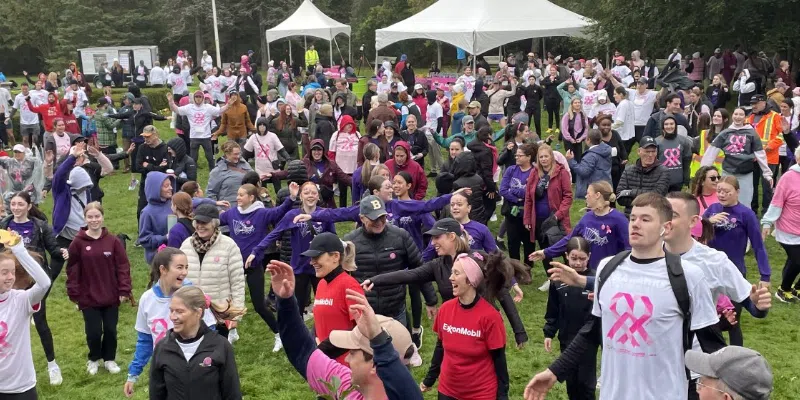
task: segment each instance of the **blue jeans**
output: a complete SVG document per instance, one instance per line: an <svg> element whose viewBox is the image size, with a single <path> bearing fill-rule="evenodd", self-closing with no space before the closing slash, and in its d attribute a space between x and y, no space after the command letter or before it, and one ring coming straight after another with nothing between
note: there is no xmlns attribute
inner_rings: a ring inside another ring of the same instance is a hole
<svg viewBox="0 0 800 400"><path fill-rule="evenodd" d="M405 306L404 304L402 310L396 315L392 317L406 327L409 331L410 333L410 326L408 323L407 311Z"/></svg>

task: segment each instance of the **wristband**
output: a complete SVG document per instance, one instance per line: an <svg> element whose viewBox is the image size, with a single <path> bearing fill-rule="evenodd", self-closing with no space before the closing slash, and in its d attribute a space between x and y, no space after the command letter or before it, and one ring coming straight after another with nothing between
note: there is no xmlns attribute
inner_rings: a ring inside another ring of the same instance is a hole
<svg viewBox="0 0 800 400"><path fill-rule="evenodd" d="M127 378L127 382L136 383L138 380L139 376L137 375L128 374Z"/></svg>

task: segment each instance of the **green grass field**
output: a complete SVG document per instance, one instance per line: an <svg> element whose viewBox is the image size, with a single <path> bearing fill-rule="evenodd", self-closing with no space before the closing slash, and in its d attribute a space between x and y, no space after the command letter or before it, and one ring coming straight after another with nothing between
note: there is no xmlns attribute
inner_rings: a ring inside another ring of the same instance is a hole
<svg viewBox="0 0 800 400"><path fill-rule="evenodd" d="M124 399L122 391L128 364L132 359L136 337L133 327L137 310L126 304L121 307L119 326L117 361L124 371L117 375L110 375L101 367L97 376L89 376L85 369L87 351L81 313L67 300L63 275L55 282L48 303L49 322L54 335L56 358L62 370L64 382L60 387L50 387L44 355L35 330L31 329L34 358L39 383L38 388L41 399ZM256 313L245 315L240 327L241 340L235 344L236 357L245 399L283 400L315 398L306 384L287 361L283 353L272 354L273 335ZM800 365L794 350L800 337L798 326L798 305L787 305L776 300L768 318L760 321L744 314L741 322L744 331L745 345L763 353L771 363L775 379L774 399L797 399L800 386L795 369ZM513 335L508 324L508 363L511 382L511 398L520 399L525 385L534 373L546 368L558 354L544 352L542 328L547 295L535 289L546 278L539 264L534 269L534 284L525 288L525 298L518 307L531 341L521 350L515 349ZM136 208L137 192L127 190L130 175L118 172L103 179L101 185L105 191L106 225L114 233L126 233L132 237L137 237ZM144 261L143 251L130 245L128 252L132 265L134 293L137 298L144 292L148 279L148 267ZM771 237L766 244L773 270L772 285L776 286L780 282L785 253ZM424 319L425 334L422 348L423 366L412 371L417 382L424 376L435 340L429 320ZM148 399L147 369L136 386L135 399ZM173 136L167 121L156 124L164 140ZM548 398L567 399L564 385L558 384ZM572 209L573 225L580 218L583 202L576 201ZM751 282L758 281L753 255L748 255ZM199 181L203 184L207 183L208 169L204 162L200 162ZM353 224L345 223L336 228L342 235L352 229ZM52 201L48 198L42 209L49 215L51 211ZM424 397L433 400L437 396L433 390ZM434 195L435 189L433 183L429 187L429 196ZM499 224L493 222L490 227L496 233Z"/></svg>

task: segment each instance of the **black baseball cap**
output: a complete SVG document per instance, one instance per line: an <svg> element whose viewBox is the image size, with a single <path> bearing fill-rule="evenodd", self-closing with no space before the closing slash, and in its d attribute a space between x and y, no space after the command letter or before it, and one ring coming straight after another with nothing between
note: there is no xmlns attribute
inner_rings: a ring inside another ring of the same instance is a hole
<svg viewBox="0 0 800 400"><path fill-rule="evenodd" d="M329 232L325 232L315 236L311 242L309 249L300 254L307 257L315 258L325 253L339 252L340 254L344 254L344 245L337 235Z"/></svg>
<svg viewBox="0 0 800 400"><path fill-rule="evenodd" d="M750 102L751 106L753 104L755 104L761 101L765 101L767 100L765 95L761 94L756 94L751 98Z"/></svg>
<svg viewBox="0 0 800 400"><path fill-rule="evenodd" d="M101 97L97 102L97 106L100 107L108 104L108 100L104 97Z"/></svg>
<svg viewBox="0 0 800 400"><path fill-rule="evenodd" d="M387 215L384 202L379 197L374 195L371 195L364 198L360 201L360 210L359 214L364 216L369 219L373 221L383 216Z"/></svg>
<svg viewBox="0 0 800 400"><path fill-rule="evenodd" d="M216 205L208 204L201 204L195 209L194 214L194 220L199 222L206 223L219 218L219 212Z"/></svg>
<svg viewBox="0 0 800 400"><path fill-rule="evenodd" d="M426 235L437 236L448 233L454 233L459 236L462 234L461 224L455 220L451 218L444 218L435 222L432 228L425 233Z"/></svg>
<svg viewBox="0 0 800 400"><path fill-rule="evenodd" d="M85 142L87 141L85 137L78 135L72 139L72 143L71 143L73 146L78 143Z"/></svg>
<svg viewBox="0 0 800 400"><path fill-rule="evenodd" d="M656 141L653 137L647 136L643 136L639 143L639 147L642 148L653 147L657 147L657 145Z"/></svg>

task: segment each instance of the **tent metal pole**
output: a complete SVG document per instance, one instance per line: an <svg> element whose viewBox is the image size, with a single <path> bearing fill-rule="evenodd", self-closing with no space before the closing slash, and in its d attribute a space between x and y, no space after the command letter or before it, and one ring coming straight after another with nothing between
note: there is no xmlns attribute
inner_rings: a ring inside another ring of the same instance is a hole
<svg viewBox="0 0 800 400"><path fill-rule="evenodd" d="M546 38L542 38L542 56L545 60L547 59L546 54L547 54L546 49Z"/></svg>
<svg viewBox="0 0 800 400"><path fill-rule="evenodd" d="M442 54L441 43L440 41L437 41L437 67L441 69L442 58Z"/></svg>
<svg viewBox="0 0 800 400"><path fill-rule="evenodd" d="M472 68L473 74L477 74L476 64L477 54L475 53L476 45L476 33L477 32L473 31L472 52Z"/></svg>
<svg viewBox="0 0 800 400"><path fill-rule="evenodd" d="M292 51L291 40L291 39L288 40L289 44L289 64L292 65L293 65Z"/></svg>
<svg viewBox="0 0 800 400"><path fill-rule="evenodd" d="M348 36L348 65L349 63L351 67L352 65L352 53L351 38L349 34Z"/></svg>
<svg viewBox="0 0 800 400"><path fill-rule="evenodd" d="M329 52L330 62L330 67L332 68L334 64L333 63L333 54L332 50L333 36L330 41L329 39L329 48L330 54Z"/></svg>
<svg viewBox="0 0 800 400"><path fill-rule="evenodd" d="M374 76L376 76L377 78L379 66L379 58L378 51L377 47L375 51L376 55L375 62Z"/></svg>
<svg viewBox="0 0 800 400"><path fill-rule="evenodd" d="M271 60L270 53L269 39L267 37L267 58L269 62Z"/></svg>

